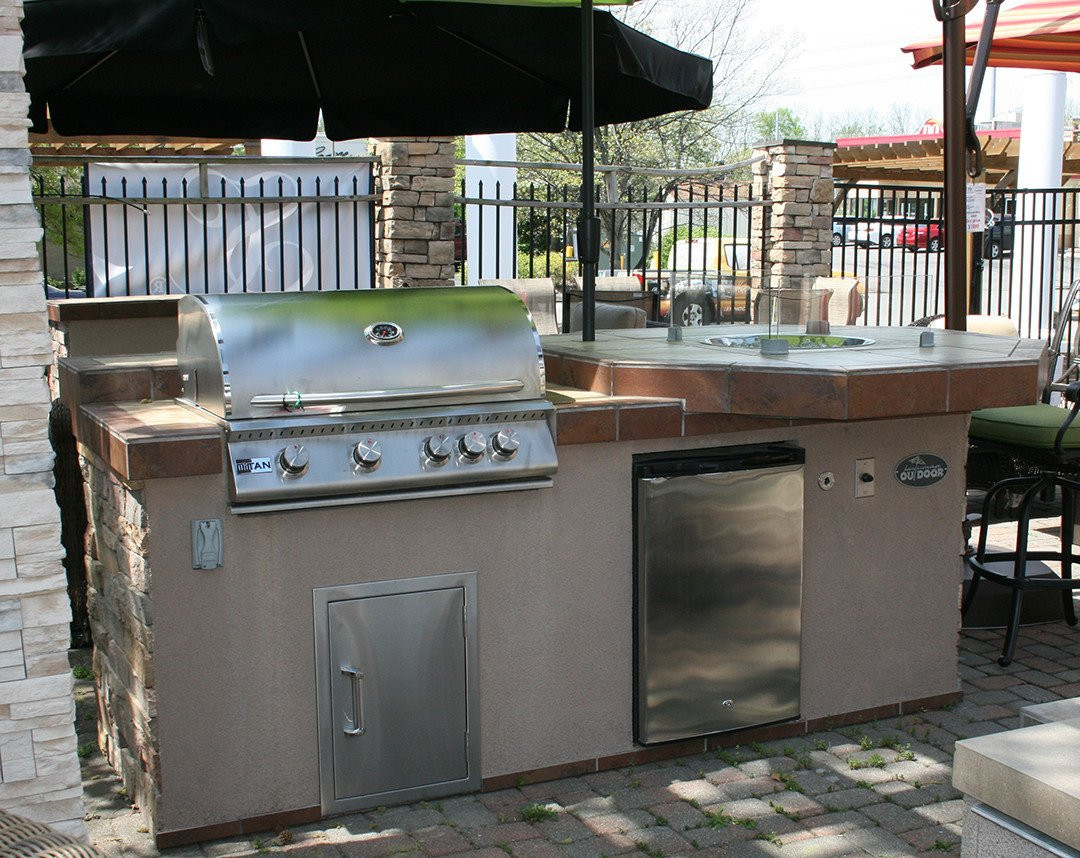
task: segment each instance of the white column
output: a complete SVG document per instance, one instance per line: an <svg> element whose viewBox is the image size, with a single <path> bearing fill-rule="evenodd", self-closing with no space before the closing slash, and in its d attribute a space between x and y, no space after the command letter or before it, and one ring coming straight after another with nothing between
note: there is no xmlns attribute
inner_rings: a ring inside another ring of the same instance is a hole
<svg viewBox="0 0 1080 858"><path fill-rule="evenodd" d="M505 206L479 206L472 204L466 206L466 255L467 283L475 286L478 279L513 278L516 258L513 208ZM500 199L511 199L517 176L516 167L484 167L466 166L466 197L473 198L479 197L482 183L483 199L496 199L496 190ZM516 134L494 134L466 136L465 159L496 161L516 161Z"/></svg>
<svg viewBox="0 0 1080 858"><path fill-rule="evenodd" d="M1060 72L1035 71L1025 78L1017 190L1061 188L1064 125L1065 75ZM1030 329L1033 335L1045 336L1052 323L1052 314L1059 297L1051 292L1059 277L1056 268L1056 230L1051 226L1017 224L1014 234L1010 296L1010 317L1022 332ZM1052 220L1056 218L1056 200L1048 195L1023 195L1016 215L1017 221ZM1041 301L1033 297L1041 294Z"/></svg>

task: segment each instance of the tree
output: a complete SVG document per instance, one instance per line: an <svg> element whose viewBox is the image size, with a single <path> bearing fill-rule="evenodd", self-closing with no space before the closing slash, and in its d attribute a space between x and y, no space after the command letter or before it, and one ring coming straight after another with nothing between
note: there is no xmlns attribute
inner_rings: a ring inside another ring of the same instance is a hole
<svg viewBox="0 0 1080 858"><path fill-rule="evenodd" d="M774 90L788 46L774 33L749 33L748 21L752 0L643 0L617 13L626 23L680 49L707 57L714 62L714 103L706 110L682 112L630 123L605 126L596 130L595 153L598 164L681 170L714 166L744 153L746 133L753 105ZM579 133L526 133L518 136L518 157L525 161L581 163L580 137ZM614 181L598 191L598 197L625 200L664 199L681 180L676 176L658 178L618 172ZM565 175L543 170L521 171L520 182L559 185L566 181ZM614 214L607 230L615 237L625 235L625 213ZM652 227L644 225L641 233L648 239Z"/></svg>
<svg viewBox="0 0 1080 858"><path fill-rule="evenodd" d="M763 111L756 114L753 120L753 129L758 140L795 139L805 139L807 132L799 118L789 108L780 108L772 111Z"/></svg>

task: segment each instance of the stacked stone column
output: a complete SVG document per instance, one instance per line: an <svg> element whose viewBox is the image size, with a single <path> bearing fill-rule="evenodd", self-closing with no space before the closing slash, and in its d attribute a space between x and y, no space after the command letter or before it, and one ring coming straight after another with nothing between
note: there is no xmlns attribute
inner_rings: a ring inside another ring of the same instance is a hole
<svg viewBox="0 0 1080 858"><path fill-rule="evenodd" d="M772 202L767 213L756 208L751 223L755 267L763 274L755 284L774 289L810 289L816 276L831 275L832 232L833 162L834 143L784 140L761 144L753 151L766 157L753 165L754 194L757 199L764 193Z"/></svg>
<svg viewBox="0 0 1080 858"><path fill-rule="evenodd" d="M424 287L452 285L454 272L454 213L453 206L455 145L452 138L431 137L427 138L393 138L374 141L382 203L378 208L376 227L376 287Z"/></svg>
<svg viewBox="0 0 1080 858"><path fill-rule="evenodd" d="M71 672L67 660L70 614L60 541L60 518L52 488L53 456L48 438L49 392L45 376L52 357L36 243L42 233L30 193L27 130L29 101L22 82L21 0L0 0L0 808L46 823L66 833L85 838L80 774L76 749Z"/></svg>

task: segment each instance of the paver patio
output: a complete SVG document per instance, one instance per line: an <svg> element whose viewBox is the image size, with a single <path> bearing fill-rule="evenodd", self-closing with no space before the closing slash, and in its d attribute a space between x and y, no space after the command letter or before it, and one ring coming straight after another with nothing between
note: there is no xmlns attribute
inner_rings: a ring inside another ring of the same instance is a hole
<svg viewBox="0 0 1080 858"><path fill-rule="evenodd" d="M640 851L651 858L695 854L701 856L881 856L958 854L964 801L951 784L953 742L959 739L1018 727L1021 706L1080 695L1080 629L1056 622L1021 629L1014 662L1005 669L996 664L1002 637L1001 630L970 630L959 635L959 658L964 700L954 707L668 761L510 789L353 814L291 829L161 851L156 850L141 815L129 805L118 781L94 747L93 690L90 681L76 681L77 716L83 760L87 820L92 842L109 855L220 858L270 853L329 858L377 858L396 854L464 858L597 858ZM72 658L88 662L88 654L78 652Z"/></svg>

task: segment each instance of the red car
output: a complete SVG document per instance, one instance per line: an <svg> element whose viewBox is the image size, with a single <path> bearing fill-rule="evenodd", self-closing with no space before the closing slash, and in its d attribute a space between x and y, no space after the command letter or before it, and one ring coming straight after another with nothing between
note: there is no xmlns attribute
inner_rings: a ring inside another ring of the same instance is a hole
<svg viewBox="0 0 1080 858"><path fill-rule="evenodd" d="M944 237L941 224L932 222L931 223L905 226L895 234L895 243L902 248L914 250L926 249L935 253L942 248Z"/></svg>

